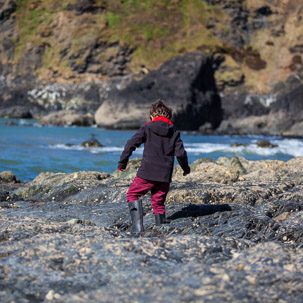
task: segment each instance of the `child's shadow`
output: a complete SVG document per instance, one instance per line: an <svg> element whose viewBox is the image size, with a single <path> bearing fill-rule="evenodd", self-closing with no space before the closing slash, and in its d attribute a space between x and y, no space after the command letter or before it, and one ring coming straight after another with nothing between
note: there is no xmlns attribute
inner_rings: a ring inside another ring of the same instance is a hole
<svg viewBox="0 0 303 303"><path fill-rule="evenodd" d="M190 204L187 206L182 208L182 210L176 212L167 218L167 219L174 220L181 218L191 217L195 217L204 216L216 213L216 212L231 211L232 209L228 204L212 205L204 205L206 204L200 205L194 204Z"/></svg>

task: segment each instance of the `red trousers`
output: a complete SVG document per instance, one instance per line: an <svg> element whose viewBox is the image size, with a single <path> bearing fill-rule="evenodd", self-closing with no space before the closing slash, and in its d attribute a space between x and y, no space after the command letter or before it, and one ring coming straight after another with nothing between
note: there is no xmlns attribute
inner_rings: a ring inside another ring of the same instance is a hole
<svg viewBox="0 0 303 303"><path fill-rule="evenodd" d="M144 195L149 191L151 191L152 199L152 204L153 214L161 214L165 213L165 202L167 194L169 190L170 184L169 182L165 182L151 181L140 178L136 176L127 193L127 203L137 200Z"/></svg>

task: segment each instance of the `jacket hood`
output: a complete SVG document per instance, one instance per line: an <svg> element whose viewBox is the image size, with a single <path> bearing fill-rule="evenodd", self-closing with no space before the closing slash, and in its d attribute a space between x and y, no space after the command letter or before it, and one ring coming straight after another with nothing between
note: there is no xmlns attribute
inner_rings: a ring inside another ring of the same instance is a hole
<svg viewBox="0 0 303 303"><path fill-rule="evenodd" d="M174 126L170 120L166 118L162 117L158 117L153 120L146 123L145 125L150 128L152 132L160 136L165 137L169 137L173 134L174 130Z"/></svg>

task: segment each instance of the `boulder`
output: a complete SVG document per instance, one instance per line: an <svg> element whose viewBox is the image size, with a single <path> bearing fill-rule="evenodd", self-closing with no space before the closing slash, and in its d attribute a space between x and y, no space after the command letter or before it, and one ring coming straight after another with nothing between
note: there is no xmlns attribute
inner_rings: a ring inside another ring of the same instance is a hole
<svg viewBox="0 0 303 303"><path fill-rule="evenodd" d="M9 108L0 109L0 117L20 119L28 119L33 118L29 106L23 106L15 105L17 106L7 107Z"/></svg>
<svg viewBox="0 0 303 303"><path fill-rule="evenodd" d="M217 134L230 134L228 135L237 134L243 135L252 134L271 135L282 136L303 137L303 124L301 118L294 118L294 116L285 110L275 112L271 112L267 115L257 116L252 115L250 116L238 118L230 118L226 120L223 120L219 127L215 130ZM298 109L299 113L300 111L299 107Z"/></svg>
<svg viewBox="0 0 303 303"><path fill-rule="evenodd" d="M47 172L41 173L31 182L27 184L22 188L20 188L15 192L20 198L43 199L51 201L55 199L56 201L58 200L62 201L69 198L73 199L72 196L76 195L89 187L95 187L100 184L100 181L110 178L110 174L96 171L78 171L80 172L68 173L55 173Z"/></svg>
<svg viewBox="0 0 303 303"><path fill-rule="evenodd" d="M211 56L198 52L187 54L183 56L179 56L165 63L157 70L152 71L140 81L133 81L125 88L120 90L117 88L111 91L107 100L104 101L95 114L96 123L100 126L111 128L137 128L149 120L149 110L150 106L156 99L161 98L174 110L173 121L179 129L188 130L196 130L206 123L210 123L212 128L216 128L221 122L222 116L220 96L218 95L214 76L214 67L216 60Z"/></svg>
<svg viewBox="0 0 303 303"><path fill-rule="evenodd" d="M132 179L136 176L138 168L142 165L141 164L142 159L140 158L134 158L129 161L125 170L123 171L117 170L112 174L114 177L123 178L128 178Z"/></svg>
<svg viewBox="0 0 303 303"><path fill-rule="evenodd" d="M94 124L94 118L89 114L78 114L73 111L60 111L58 112L52 113L47 115L43 117L39 120L39 124L43 126L90 126Z"/></svg>
<svg viewBox="0 0 303 303"><path fill-rule="evenodd" d="M299 137L303 138L303 121L298 121L292 125L291 128L283 132L284 137L285 136L294 137Z"/></svg>
<svg viewBox="0 0 303 303"><path fill-rule="evenodd" d="M0 172L0 183L20 183L20 180L16 178L16 177L13 172L9 171L2 171L4 172Z"/></svg>
<svg viewBox="0 0 303 303"><path fill-rule="evenodd" d="M270 143L268 140L259 140L261 141L257 141L256 144L258 147L265 148L271 148L278 147L278 145Z"/></svg>
<svg viewBox="0 0 303 303"><path fill-rule="evenodd" d="M41 115L43 113L43 109L40 104L36 103L32 103L29 98L28 92L32 86L31 80L24 77L23 81L29 81L25 84L11 85L6 85L2 86L0 80L0 117L20 119L30 119L37 116ZM0 69L1 72L1 66Z"/></svg>
<svg viewBox="0 0 303 303"><path fill-rule="evenodd" d="M236 143L232 143L231 146L232 147L239 147L243 146L244 147L248 146L248 144L235 142Z"/></svg>
<svg viewBox="0 0 303 303"><path fill-rule="evenodd" d="M87 141L82 142L81 146L86 147L103 147L103 145L95 138L93 134L91 135L91 139Z"/></svg>

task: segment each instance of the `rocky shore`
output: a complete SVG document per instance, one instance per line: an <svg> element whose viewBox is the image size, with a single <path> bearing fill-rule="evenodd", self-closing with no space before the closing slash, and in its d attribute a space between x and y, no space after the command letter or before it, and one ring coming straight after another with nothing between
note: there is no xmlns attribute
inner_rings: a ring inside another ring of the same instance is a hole
<svg viewBox="0 0 303 303"><path fill-rule="evenodd" d="M42 173L31 182L21 183L10 173L1 172L0 177L0 298L1 302L155 302L297 302L303 301L302 289L303 285L302 251L303 231L303 157L298 157L286 162L273 160L251 161L236 157L228 158L223 157L214 162L208 159L200 159L192 164L192 173L183 178L180 168L176 167L170 193L167 200L167 214L173 222L156 228L150 205L150 195L143 198L145 232L136 236L131 235L129 218L125 195L141 159L134 159L125 173L108 174L99 172L51 173Z"/></svg>

